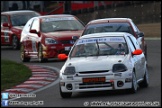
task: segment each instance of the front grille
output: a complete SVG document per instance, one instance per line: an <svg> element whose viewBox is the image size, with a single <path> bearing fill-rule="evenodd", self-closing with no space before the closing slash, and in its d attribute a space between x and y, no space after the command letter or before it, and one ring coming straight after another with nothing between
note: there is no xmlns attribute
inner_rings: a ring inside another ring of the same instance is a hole
<svg viewBox="0 0 162 108"><path fill-rule="evenodd" d="M68 55L69 53L69 51L61 50L57 53L62 54L62 53Z"/></svg>
<svg viewBox="0 0 162 108"><path fill-rule="evenodd" d="M79 74L87 74L100 73L104 73L110 71L108 70L100 70L98 71L87 71L79 72Z"/></svg>
<svg viewBox="0 0 162 108"><path fill-rule="evenodd" d="M110 82L93 82L89 83L83 83L79 84L79 89L92 88L97 88L108 87L112 87L113 84Z"/></svg>
<svg viewBox="0 0 162 108"><path fill-rule="evenodd" d="M64 44L70 44L70 40L62 40L61 43Z"/></svg>
<svg viewBox="0 0 162 108"><path fill-rule="evenodd" d="M60 42L63 44L74 44L74 40L61 40Z"/></svg>

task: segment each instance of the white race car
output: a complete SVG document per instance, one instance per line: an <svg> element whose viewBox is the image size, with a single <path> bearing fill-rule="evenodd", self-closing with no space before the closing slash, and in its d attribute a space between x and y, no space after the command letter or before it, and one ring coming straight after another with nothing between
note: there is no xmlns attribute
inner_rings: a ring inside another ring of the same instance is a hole
<svg viewBox="0 0 162 108"><path fill-rule="evenodd" d="M134 93L137 91L138 85L142 87L147 87L149 83L148 76L147 64L145 58L145 57L135 37L128 33L120 32L118 33L111 32L107 33L98 33L85 35L81 37L76 41L69 54L65 63L60 71L60 81L59 85L60 89L60 94L62 98L67 98L72 96L72 92L98 91L103 90L127 89L131 92ZM64 54L58 56L61 60L66 58Z"/></svg>

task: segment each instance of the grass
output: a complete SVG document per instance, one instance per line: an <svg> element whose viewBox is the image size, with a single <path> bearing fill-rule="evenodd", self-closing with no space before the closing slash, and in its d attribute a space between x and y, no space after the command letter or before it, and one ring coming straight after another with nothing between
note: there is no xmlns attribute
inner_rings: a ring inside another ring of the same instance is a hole
<svg viewBox="0 0 162 108"><path fill-rule="evenodd" d="M27 80L32 74L30 69L24 65L19 63L14 62L9 60L2 60L1 58L1 91L6 90L4 89L8 89L18 84L20 84Z"/></svg>
<svg viewBox="0 0 162 108"><path fill-rule="evenodd" d="M137 25L140 30L140 31L144 32L146 38L147 37L160 37L161 39L161 23L150 23L148 24L141 24Z"/></svg>

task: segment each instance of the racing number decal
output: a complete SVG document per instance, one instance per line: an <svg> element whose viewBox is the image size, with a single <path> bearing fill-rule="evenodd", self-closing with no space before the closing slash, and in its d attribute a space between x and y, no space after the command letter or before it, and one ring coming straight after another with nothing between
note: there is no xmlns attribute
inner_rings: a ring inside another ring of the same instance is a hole
<svg viewBox="0 0 162 108"><path fill-rule="evenodd" d="M4 42L9 42L9 38L7 30L5 30L4 33Z"/></svg>

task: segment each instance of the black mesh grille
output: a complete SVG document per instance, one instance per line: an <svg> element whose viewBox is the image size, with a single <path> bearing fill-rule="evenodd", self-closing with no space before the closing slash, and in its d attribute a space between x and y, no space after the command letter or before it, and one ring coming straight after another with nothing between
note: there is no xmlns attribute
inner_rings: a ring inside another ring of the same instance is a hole
<svg viewBox="0 0 162 108"><path fill-rule="evenodd" d="M79 72L79 74L85 74L98 73L105 73L109 71L110 70L100 70L98 71L87 71Z"/></svg>
<svg viewBox="0 0 162 108"><path fill-rule="evenodd" d="M63 44L74 44L74 40L61 40L60 42Z"/></svg>
<svg viewBox="0 0 162 108"><path fill-rule="evenodd" d="M108 87L112 87L113 84L110 82L92 82L94 83L90 82L92 83L83 83L79 84L79 89L92 88L97 88Z"/></svg>

